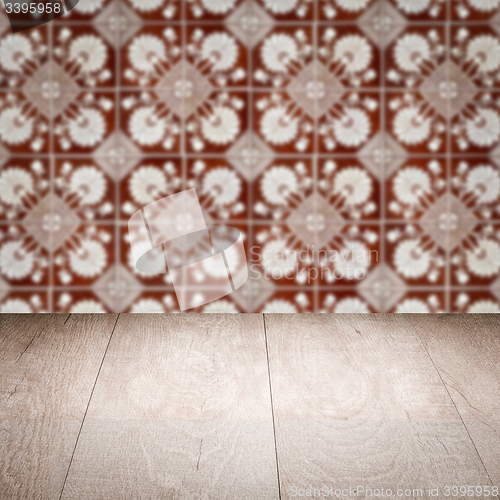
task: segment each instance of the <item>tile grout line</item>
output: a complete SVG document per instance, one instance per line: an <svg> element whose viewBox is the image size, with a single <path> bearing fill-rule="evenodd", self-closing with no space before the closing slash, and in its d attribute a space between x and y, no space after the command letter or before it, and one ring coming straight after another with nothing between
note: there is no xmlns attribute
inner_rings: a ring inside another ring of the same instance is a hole
<svg viewBox="0 0 500 500"><path fill-rule="evenodd" d="M75 443L74 447L68 467L60 493L59 500L61 500L74 457L78 444L85 420L96 386L98 380L101 372L102 367L108 351L115 329L120 316L118 313L115 323L113 327L105 350L97 373L87 405L77 437Z"/></svg>
<svg viewBox="0 0 500 500"><path fill-rule="evenodd" d="M445 389L452 404L455 409L466 432L483 467L490 482L491 486L495 486L493 482L478 450L474 441L472 438L459 410L458 409L453 398L450 393L447 385L444 381L439 370L436 365L434 361L420 335L418 331L415 331L421 343L438 376ZM498 495L496 498L498 499Z"/></svg>
<svg viewBox="0 0 500 500"><path fill-rule="evenodd" d="M121 183L119 162L115 162L114 169L115 178L114 183L115 209L114 234L115 238L114 245L114 251L115 259L113 263L114 268L114 284L115 290L118 290L120 283L120 278L121 246L121 220L122 215L121 208L122 200L120 188ZM114 131L115 137L115 148L118 153L121 147L120 140L119 131L121 127L121 89L120 85L121 71L121 47L122 33L120 29L117 29L114 37L115 47L115 76L114 80L115 118L116 123ZM116 293L114 300L115 312L121 312L121 301ZM121 18L122 2L116 2L115 14L119 20Z"/></svg>
<svg viewBox="0 0 500 500"><path fill-rule="evenodd" d="M450 73L450 65L447 63L446 72L446 86L447 90L446 103L447 112L446 121L446 172L446 214L447 218L446 233L445 237L446 245L445 288L445 301L444 308L446 312L451 312L451 295L450 291L451 277L451 265L450 261L452 253L452 249L450 249L450 239L451 229L450 225L451 215L451 204L452 156L452 144L451 127L452 121L450 91L451 80ZM445 44L445 61L451 61L451 28L450 24L451 16L451 0L447 0L446 5Z"/></svg>
<svg viewBox="0 0 500 500"><path fill-rule="evenodd" d="M270 366L268 346L267 335L266 323L265 318L264 312L262 315L263 319L264 333L265 338L266 352L268 372L269 385L271 408L273 428L274 444L275 449L276 465L277 474L278 488L279 499L281 500L281 484L279 472L279 468L278 453L276 435L276 430L274 412L274 408L272 392L272 385L270 371Z"/></svg>

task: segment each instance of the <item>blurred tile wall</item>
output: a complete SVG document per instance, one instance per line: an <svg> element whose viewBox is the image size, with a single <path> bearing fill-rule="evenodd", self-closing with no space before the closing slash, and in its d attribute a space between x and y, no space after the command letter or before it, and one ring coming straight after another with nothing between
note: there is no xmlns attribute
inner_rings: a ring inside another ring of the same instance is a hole
<svg viewBox="0 0 500 500"><path fill-rule="evenodd" d="M133 269L126 224L132 213L154 200L195 186L208 223L235 226L244 233L251 277L240 291L193 312L395 312L499 312L500 305L500 0L81 0L79 6L68 15L43 26L13 35L2 9L0 25L0 311L177 311L178 303L168 275L147 276Z"/></svg>

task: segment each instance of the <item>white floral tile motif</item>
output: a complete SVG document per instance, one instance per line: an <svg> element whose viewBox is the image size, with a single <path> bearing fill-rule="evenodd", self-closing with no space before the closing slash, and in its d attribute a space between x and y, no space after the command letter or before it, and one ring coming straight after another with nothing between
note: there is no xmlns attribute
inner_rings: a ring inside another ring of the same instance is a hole
<svg viewBox="0 0 500 500"><path fill-rule="evenodd" d="M495 18L500 7L498 0L452 0L451 5L451 13L452 19L463 21L487 21L488 19Z"/></svg>
<svg viewBox="0 0 500 500"><path fill-rule="evenodd" d="M387 3L397 10L398 12L410 21L445 21L447 17L447 0L387 0Z"/></svg>
<svg viewBox="0 0 500 500"><path fill-rule="evenodd" d="M312 28L292 26L279 26L268 33L253 49L252 65L253 71L253 82L254 87L283 88L290 84L297 88L297 82L301 82L306 74L313 84L316 77L313 69L314 49L313 45L314 33ZM307 81L303 86L300 90L307 90Z"/></svg>
<svg viewBox="0 0 500 500"><path fill-rule="evenodd" d="M500 313L500 298L490 291L476 292L478 291L472 292L465 288L464 289L453 292L451 296L451 307L453 312L462 313Z"/></svg>
<svg viewBox="0 0 500 500"><path fill-rule="evenodd" d="M100 167L92 158L67 159L62 158L55 164L54 192L57 197L83 221L115 220L115 193L113 180Z"/></svg>
<svg viewBox="0 0 500 500"><path fill-rule="evenodd" d="M55 284L59 286L88 286L95 282L104 275L114 260L114 225L105 225L83 224L72 233L56 251L53 258ZM63 231L67 228L62 227Z"/></svg>
<svg viewBox="0 0 500 500"><path fill-rule="evenodd" d="M339 21L352 22L371 9L376 9L379 13L382 9L376 0L319 0L318 5L318 16L320 20L327 21Z"/></svg>
<svg viewBox="0 0 500 500"><path fill-rule="evenodd" d="M46 196L50 188L50 168L48 160L28 160L25 158L14 158L0 160L0 220L8 222L13 222L22 220L31 213L33 208ZM33 218L32 221L41 223L44 221L40 218Z"/></svg>
<svg viewBox="0 0 500 500"><path fill-rule="evenodd" d="M446 295L444 289L438 289L437 291L419 292L410 292L404 295L390 311L392 313L441 313L446 311Z"/></svg>
<svg viewBox="0 0 500 500"><path fill-rule="evenodd" d="M144 159L138 158L137 164L121 182L120 186L121 206L121 215L126 222L137 211L143 207L157 200L169 195L183 190L183 167L181 158L152 158Z"/></svg>
<svg viewBox="0 0 500 500"><path fill-rule="evenodd" d="M169 75L175 74L175 69L178 65L182 65L182 30L178 27L149 26L138 31L124 43L121 49L121 86L126 87L139 87L143 88L152 87L175 87L177 82L169 80Z"/></svg>
<svg viewBox="0 0 500 500"><path fill-rule="evenodd" d="M45 313L50 311L47 293L33 292L11 292L0 298L0 313Z"/></svg>
<svg viewBox="0 0 500 500"><path fill-rule="evenodd" d="M318 34L318 57L321 62L338 82L337 86L349 88L374 87L380 87L380 50L357 25L350 26L320 27Z"/></svg>
<svg viewBox="0 0 500 500"><path fill-rule="evenodd" d="M124 312L131 313L171 313L178 310L178 303L174 291L156 292L149 291L151 292L145 292L135 299Z"/></svg>
<svg viewBox="0 0 500 500"><path fill-rule="evenodd" d="M300 207L308 206L313 214L316 206L314 194L314 170L313 163L309 160L281 158L273 161L253 183L253 219L258 220L269 220L280 222L288 219L293 214L300 214ZM308 213L303 213L299 218L307 219Z"/></svg>
<svg viewBox="0 0 500 500"><path fill-rule="evenodd" d="M319 296L319 308L318 312L325 313L339 313L343 314L356 313L369 313L376 312L369 303L357 294L355 290L347 290L340 292L335 289L331 291L322 291Z"/></svg>
<svg viewBox="0 0 500 500"><path fill-rule="evenodd" d="M29 233L37 228L32 225L24 225L13 223L7 226L0 226L0 278L9 286L47 286L49 283L49 251Z"/></svg>
<svg viewBox="0 0 500 500"><path fill-rule="evenodd" d="M186 57L185 64L199 72L203 76L203 80L190 82L193 87L201 87L205 86L216 87L246 87L248 83L248 77L247 73L248 59L247 47L223 24L213 24L209 26L203 25L191 25L187 28L186 39Z"/></svg>
<svg viewBox="0 0 500 500"><path fill-rule="evenodd" d="M152 287L156 288L161 287L172 287L172 283L169 274L163 274L159 275L142 273L136 269L131 250L127 224L125 222L119 229L119 253L116 257L116 264L119 264L122 271L126 278L121 286L124 288L135 289L141 292L143 288L147 291L148 288ZM114 275L112 280L114 283Z"/></svg>
<svg viewBox="0 0 500 500"><path fill-rule="evenodd" d="M337 159L327 159L320 162L318 174L318 196L325 200L328 208L328 215L324 214L325 219L336 220L341 217L346 220L380 220L380 191L379 180L369 172L358 158L339 158ZM324 205L319 202L319 206Z"/></svg>
<svg viewBox="0 0 500 500"><path fill-rule="evenodd" d="M259 137L275 152L288 154L311 153L314 147L314 122L309 113L305 111L287 93L281 92L255 93L254 98L254 126Z"/></svg>
<svg viewBox="0 0 500 500"><path fill-rule="evenodd" d="M454 248L450 258L452 283L458 286L489 286L494 285L498 278L500 271L500 225L492 223L478 224L472 231L467 227L467 234L460 243Z"/></svg>
<svg viewBox="0 0 500 500"><path fill-rule="evenodd" d="M397 219L414 220L420 218L427 220L437 220L448 212L447 185L447 165L445 160L413 157L404 162L386 181L386 213L388 218Z"/></svg>
<svg viewBox="0 0 500 500"><path fill-rule="evenodd" d="M40 28L28 30L27 34L19 33L14 34L9 30L5 30L0 36L0 85L7 88L18 89L29 82L31 75L39 69L44 67L48 63L50 52L47 27L40 27Z"/></svg>
<svg viewBox="0 0 500 500"><path fill-rule="evenodd" d="M4 155L21 153L35 155L43 153L48 153L50 150L50 142L49 137L50 123L47 117L38 109L36 102L40 103L45 100L43 93L36 91L25 93L14 91L0 92L0 145L5 152Z"/></svg>
<svg viewBox="0 0 500 500"><path fill-rule="evenodd" d="M276 20L287 21L313 20L315 15L315 2L312 0L255 0L255 2L261 6L266 12Z"/></svg>
<svg viewBox="0 0 500 500"><path fill-rule="evenodd" d="M207 19L215 22L223 20L230 17L237 10L242 9L249 14L251 13L250 7L246 5L245 1L239 0L188 0L185 6L186 10L185 14L187 20L198 20Z"/></svg>
<svg viewBox="0 0 500 500"><path fill-rule="evenodd" d="M405 87L409 89L416 89L421 86L427 90L443 91L449 78L449 68L446 57L446 30L442 27L430 26L409 26L385 49L385 84L389 87Z"/></svg>
<svg viewBox="0 0 500 500"><path fill-rule="evenodd" d="M107 88L116 86L116 76L115 71L116 63L115 48L95 29L91 26L85 26L68 24L55 27L53 34L54 43L52 49L53 60L51 70L62 71L66 74L60 83L62 90L67 87L72 88L75 83L84 88Z"/></svg>
<svg viewBox="0 0 500 500"><path fill-rule="evenodd" d="M122 0L118 8L128 7L140 20L147 21L155 21L162 20L166 22L180 19L182 14L182 2L179 0Z"/></svg>
<svg viewBox="0 0 500 500"><path fill-rule="evenodd" d="M103 301L102 301L90 290L81 289L83 290L73 290L66 292L59 292L54 295L54 308L56 312L61 313L105 313L112 312Z"/></svg>
<svg viewBox="0 0 500 500"><path fill-rule="evenodd" d="M270 313L310 313L315 311L314 306L315 302L313 293L304 292L299 290L291 291L284 291L278 290L261 305L255 308L255 312Z"/></svg>
<svg viewBox="0 0 500 500"><path fill-rule="evenodd" d="M246 181L238 171L233 167L228 159L211 157L207 158L202 157L188 161L187 170L186 189L196 188L205 218L223 225L226 221L248 221L248 206L249 190Z"/></svg>
<svg viewBox="0 0 500 500"><path fill-rule="evenodd" d="M447 223L428 222L423 230L421 225L413 223L401 224L387 224L385 234L385 245L386 251L385 260L390 267L397 275L402 280L408 285L420 286L445 285L446 264ZM429 231L434 235L440 234L440 242L427 234Z"/></svg>
<svg viewBox="0 0 500 500"><path fill-rule="evenodd" d="M445 153L447 145L448 120L437 107L431 104L432 97L440 98L438 92L431 92L431 99L426 99L420 92L408 92L404 93L387 93L386 123L387 131L398 144L409 153L417 154L422 153Z"/></svg>
<svg viewBox="0 0 500 500"><path fill-rule="evenodd" d="M80 154L89 154L96 150L113 132L115 128L115 95L111 92L101 92L85 91L74 97L74 92L69 92L68 105L53 119L54 151L59 154L75 153ZM66 90L60 93L65 101Z"/></svg>
<svg viewBox="0 0 500 500"><path fill-rule="evenodd" d="M457 27L451 30L451 39L452 43L450 48L451 58L453 62L460 70L462 75L459 87L469 87L475 90L493 88L500 85L500 41L499 32L491 26L469 26Z"/></svg>
<svg viewBox="0 0 500 500"><path fill-rule="evenodd" d="M120 94L121 126L121 132L133 143L137 150L146 153L155 153L172 154L180 151L182 127L182 120L178 113L169 107L167 103L159 97L157 93L148 91L140 92L124 92Z"/></svg>
<svg viewBox="0 0 500 500"><path fill-rule="evenodd" d="M500 169L497 163L488 157L461 158L457 157L453 162L452 166L451 189L452 195L463 202L473 212L475 217L479 220L495 220L500 218Z"/></svg>
<svg viewBox="0 0 500 500"><path fill-rule="evenodd" d="M478 92L472 100L463 108L451 117L450 130L452 137L451 151L456 154L465 153L469 153L482 154L492 152L494 155L499 145L500 135L500 106L499 93L485 91L483 92Z"/></svg>
<svg viewBox="0 0 500 500"><path fill-rule="evenodd" d="M326 109L321 107L318 111L319 117L317 128L319 148L320 153L336 153L355 154L361 151L378 131L380 124L380 112L378 95L374 93L352 91L343 94L340 100L335 102L330 108Z"/></svg>
<svg viewBox="0 0 500 500"><path fill-rule="evenodd" d="M248 127L248 97L246 93L232 91L228 92L212 92L193 113L186 117L185 126L186 140L186 151L194 153L224 153L236 144Z"/></svg>

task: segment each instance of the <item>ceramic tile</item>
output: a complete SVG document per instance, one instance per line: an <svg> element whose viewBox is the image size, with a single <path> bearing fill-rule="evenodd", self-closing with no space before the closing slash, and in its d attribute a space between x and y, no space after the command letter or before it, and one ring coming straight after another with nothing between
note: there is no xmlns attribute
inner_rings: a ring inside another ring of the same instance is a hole
<svg viewBox="0 0 500 500"><path fill-rule="evenodd" d="M192 312L462 312L499 311L500 295L500 3L491 0L86 0L68 14L40 27L13 35L5 17L0 18L0 311L147 311L176 312L180 308L169 274L145 274L134 267L127 226L129 217L149 203L190 188L196 189L207 225L232 225L241 232L248 261L249 279L240 289L213 303L192 308ZM369 255L368 262L354 262L358 256Z"/></svg>
<svg viewBox="0 0 500 500"><path fill-rule="evenodd" d="M56 230L63 235L60 244L54 246L53 258L54 270L54 285L59 286L84 287L94 284L106 274L115 259L115 226L108 224L104 225L83 223L78 226L74 225L64 225Z"/></svg>
<svg viewBox="0 0 500 500"><path fill-rule="evenodd" d="M130 143L130 147L139 153L152 154L171 154L180 152L183 140L182 113L183 101L174 96L170 89L166 91L173 97L167 100L161 91L124 91L120 93L119 103L120 109L120 135Z"/></svg>
<svg viewBox="0 0 500 500"><path fill-rule="evenodd" d="M450 63L447 54L446 38L447 34L444 26L426 25L409 25L404 27L397 36L386 40L384 68L385 68L384 81L387 88L395 87L413 90L420 88L430 91L444 90L450 74L459 70ZM464 78L459 82L464 84Z"/></svg>
<svg viewBox="0 0 500 500"><path fill-rule="evenodd" d="M66 24L60 23L53 28L52 37L53 41L52 48L52 60L51 75L56 75L59 81L59 86L62 90L80 87L91 89L113 88L117 86L116 63L116 44L114 39L110 40L94 26L90 24ZM51 76L53 82L54 76Z"/></svg>
<svg viewBox="0 0 500 500"><path fill-rule="evenodd" d="M89 155L95 152L112 136L116 126L116 97L114 92L108 91L82 91L78 89L69 90L65 88L57 98L53 97L49 113L53 124L50 131L54 139L53 150L55 154L80 154Z"/></svg>
<svg viewBox="0 0 500 500"><path fill-rule="evenodd" d="M136 87L153 90L157 87L174 90L181 88L182 79L184 75L183 54L183 48L182 44L183 38L182 31L179 26L155 26L143 26L120 44L120 86L125 87Z"/></svg>
<svg viewBox="0 0 500 500"><path fill-rule="evenodd" d="M257 220L263 220L279 222L297 220L306 221L309 216L315 212L316 200L314 185L314 161L289 158L270 159L267 166L254 181L252 185L252 219Z"/></svg>
<svg viewBox="0 0 500 500"><path fill-rule="evenodd" d="M138 157L127 159L131 167L127 174L120 179L120 214L124 222L128 221L132 214L149 204L168 195L174 194L183 190L183 165L180 157L158 158L152 157L147 159Z"/></svg>
<svg viewBox="0 0 500 500"><path fill-rule="evenodd" d="M253 40L252 55L252 83L255 88L263 87L279 89L291 88L305 91L315 83L318 63L315 54L314 42L315 36L313 26L288 25L270 26L265 36Z"/></svg>
<svg viewBox="0 0 500 500"><path fill-rule="evenodd" d="M397 224L389 224L385 225L384 242L385 252L383 258L387 265L406 286L432 286L437 285L444 286L446 281L447 267L448 234L446 221L439 223L434 222Z"/></svg>
<svg viewBox="0 0 500 500"><path fill-rule="evenodd" d="M491 287L493 288L497 286L500 269L500 225L492 223L480 223L471 228L472 224L464 225L459 220L456 224L455 232L459 235L450 246L451 281L453 285L460 286Z"/></svg>
<svg viewBox="0 0 500 500"><path fill-rule="evenodd" d="M0 226L0 243L1 279L7 289L11 287L47 286L49 283L51 242L48 236L47 226L42 224L12 223Z"/></svg>
<svg viewBox="0 0 500 500"><path fill-rule="evenodd" d="M446 153L448 144L448 113L449 101L447 95L434 91L425 92L411 91L409 92L388 92L386 96L385 122L386 130L392 140L396 142L403 152L414 155L427 154Z"/></svg>
<svg viewBox="0 0 500 500"><path fill-rule="evenodd" d="M34 156L50 152L51 119L50 112L50 97L43 91L27 89L23 91L11 90L0 92L0 157L19 154Z"/></svg>
<svg viewBox="0 0 500 500"><path fill-rule="evenodd" d="M45 213L39 209L49 196L50 188L50 163L48 158L30 159L23 157L11 157L0 160L0 221L8 223L25 220L35 223L43 224Z"/></svg>
<svg viewBox="0 0 500 500"><path fill-rule="evenodd" d="M448 193L447 164L446 159L439 159L412 157L403 159L400 166L392 172L386 179L385 192L386 217L390 219L417 220L435 222L448 213L450 203L464 215L468 213L467 207L462 205L459 201L452 201Z"/></svg>

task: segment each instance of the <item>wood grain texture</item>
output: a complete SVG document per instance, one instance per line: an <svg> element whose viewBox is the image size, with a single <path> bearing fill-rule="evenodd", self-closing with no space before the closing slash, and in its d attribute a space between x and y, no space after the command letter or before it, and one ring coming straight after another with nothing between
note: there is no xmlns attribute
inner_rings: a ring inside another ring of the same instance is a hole
<svg viewBox="0 0 500 500"><path fill-rule="evenodd" d="M108 500L112 498L141 500L162 499L278 499L278 487L266 349L262 315L120 315L85 421L63 494L63 499Z"/></svg>
<svg viewBox="0 0 500 500"><path fill-rule="evenodd" d="M346 488L359 485L374 488L423 488L423 498L429 498L429 486L490 484L489 479L460 418L434 366L407 315L266 315L266 322L281 491L281 499L293 498L294 488L321 487Z"/></svg>
<svg viewBox="0 0 500 500"><path fill-rule="evenodd" d="M38 335L42 332L44 327L53 315L43 314L31 315L33 314L0 314L0 374L14 364L34 339Z"/></svg>
<svg viewBox="0 0 500 500"><path fill-rule="evenodd" d="M68 320L67 315L54 315L50 318L34 315L29 318L16 315L3 315L1 320L2 328L1 339L2 365L0 383L0 499L41 500L59 498L83 418L100 365L117 315L72 315Z"/></svg>
<svg viewBox="0 0 500 500"><path fill-rule="evenodd" d="M420 336L437 368L460 414L494 484L500 488L500 316L493 314L475 314L466 316L456 315L443 315L432 318L413 318L413 326Z"/></svg>

